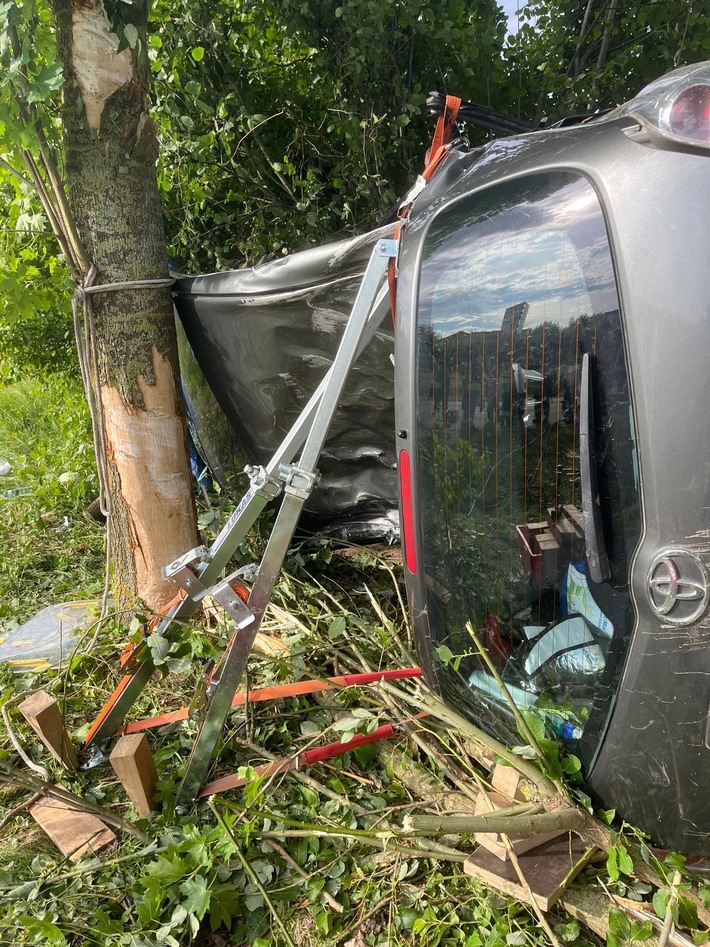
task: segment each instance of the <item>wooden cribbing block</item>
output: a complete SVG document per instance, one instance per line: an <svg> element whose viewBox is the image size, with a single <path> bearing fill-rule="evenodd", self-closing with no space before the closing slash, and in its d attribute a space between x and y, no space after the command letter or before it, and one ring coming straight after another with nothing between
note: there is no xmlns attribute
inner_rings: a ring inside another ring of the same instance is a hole
<svg viewBox="0 0 710 947"><path fill-rule="evenodd" d="M101 820L92 814L71 808L67 803L56 799L49 798L39 801L30 807L29 812L32 817L45 832L64 856L76 862L86 853L97 853L115 840L116 836Z"/></svg>
<svg viewBox="0 0 710 947"><path fill-rule="evenodd" d="M560 829L532 836L523 837L511 834L509 837L514 853L518 855L531 850L563 834L565 830ZM500 859L506 861L509 857L508 851L500 834L478 832L474 836L478 844ZM497 792L487 793L487 798L493 806L493 811L500 811L512 805L511 800ZM480 793L476 801L474 813L478 815L492 811L491 810L484 794Z"/></svg>
<svg viewBox="0 0 710 947"><path fill-rule="evenodd" d="M46 691L38 691L18 705L19 710L38 736L40 740L53 756L68 769L77 769L77 760L75 752L65 728L62 716L57 703Z"/></svg>
<svg viewBox="0 0 710 947"><path fill-rule="evenodd" d="M524 797L521 787L521 783L523 778L521 773L512 766L505 766L497 763L492 773L491 782L492 788L498 793L512 800L524 801Z"/></svg>
<svg viewBox="0 0 710 947"><path fill-rule="evenodd" d="M154 808L153 797L157 779L157 774L147 737L143 732L124 736L120 738L110 755L109 760L116 774L123 785L137 812L142 817L148 817Z"/></svg>
<svg viewBox="0 0 710 947"><path fill-rule="evenodd" d="M519 856L519 865L541 910L546 912L559 900L565 889L592 857L595 848L588 848L576 835L566 834ZM464 862L464 872L491 887L524 902L530 901L511 862L501 860L484 848L480 848Z"/></svg>

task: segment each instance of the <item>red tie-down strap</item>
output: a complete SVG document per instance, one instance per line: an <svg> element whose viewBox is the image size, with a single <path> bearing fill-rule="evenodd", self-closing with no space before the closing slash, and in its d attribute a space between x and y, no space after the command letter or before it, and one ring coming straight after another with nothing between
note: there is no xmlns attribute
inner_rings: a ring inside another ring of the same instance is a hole
<svg viewBox="0 0 710 947"><path fill-rule="evenodd" d="M368 735L358 734L345 743L338 741L308 750L289 758L278 759L255 768L254 773L258 776L273 777L280 773L284 773L322 762L363 746L385 739L399 738L404 735L403 726L428 716L427 712L422 712L399 723L382 725ZM246 777L234 772L204 785L198 794L198 798L202 799L223 792L242 787L251 781L252 776Z"/></svg>

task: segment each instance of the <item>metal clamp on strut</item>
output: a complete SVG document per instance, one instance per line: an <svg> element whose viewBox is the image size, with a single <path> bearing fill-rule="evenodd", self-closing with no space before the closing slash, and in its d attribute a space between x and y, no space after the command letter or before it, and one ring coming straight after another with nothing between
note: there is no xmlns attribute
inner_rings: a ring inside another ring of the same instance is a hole
<svg viewBox="0 0 710 947"><path fill-rule="evenodd" d="M282 464L279 468L279 475L284 482L284 492L305 501L309 498L315 486L320 478L320 473L302 468L295 465L288 465Z"/></svg>
<svg viewBox="0 0 710 947"><path fill-rule="evenodd" d="M256 495L270 501L278 497L282 490L282 486L278 479L270 475L263 466L247 465L243 469L250 481L250 487Z"/></svg>
<svg viewBox="0 0 710 947"><path fill-rule="evenodd" d="M180 578L187 569L191 577L195 577L194 569L189 568L197 563L208 562L211 558L210 550L205 545L201 545L194 548L161 569L164 578L169 579L184 588L184 585Z"/></svg>
<svg viewBox="0 0 710 947"><path fill-rule="evenodd" d="M248 625L253 618L253 614L229 583L236 577L236 573L212 586L204 585L191 566L195 563L207 560L211 557L205 546L195 548L188 553L163 568L163 576L170 579L183 589L193 601L199 603L207 595L212 596L232 618L239 629Z"/></svg>

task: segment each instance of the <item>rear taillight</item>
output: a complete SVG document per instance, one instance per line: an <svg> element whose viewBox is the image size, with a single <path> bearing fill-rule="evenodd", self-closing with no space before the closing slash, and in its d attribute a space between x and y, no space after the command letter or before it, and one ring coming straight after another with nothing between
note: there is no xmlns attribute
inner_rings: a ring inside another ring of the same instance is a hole
<svg viewBox="0 0 710 947"><path fill-rule="evenodd" d="M683 92L675 101L671 109L670 118L670 128L672 133L682 138L704 142L710 142L710 85L698 85L690 88Z"/></svg>
<svg viewBox="0 0 710 947"><path fill-rule="evenodd" d="M710 61L677 70L650 84L627 105L627 111L637 119L650 131L672 140L705 148L710 148Z"/></svg>
<svg viewBox="0 0 710 947"><path fill-rule="evenodd" d="M411 477L411 466L409 453L405 450L400 450L398 463L400 480L400 488L402 519L402 539L405 564L410 573L415 574L417 568L416 559L413 512Z"/></svg>

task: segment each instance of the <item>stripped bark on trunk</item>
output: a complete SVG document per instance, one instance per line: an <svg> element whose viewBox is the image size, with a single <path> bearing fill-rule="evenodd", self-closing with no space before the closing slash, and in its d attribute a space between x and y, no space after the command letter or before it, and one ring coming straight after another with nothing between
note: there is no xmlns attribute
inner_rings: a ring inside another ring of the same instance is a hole
<svg viewBox="0 0 710 947"><path fill-rule="evenodd" d="M122 606L138 598L156 609L175 593L161 577L161 567L197 543L195 509L186 445L186 430L181 401L174 318L169 287L95 294L92 298L96 362L94 369L100 401L110 487L115 596ZM147 62L139 49L145 50L145 29L139 29L139 44L119 52L119 41L106 17L103 5L95 0L52 0L57 27L58 51L65 73L62 114L66 176L71 210L86 253L97 270L95 284L167 278L167 255L156 176L157 138L147 110ZM145 16L145 1L137 4Z"/></svg>

